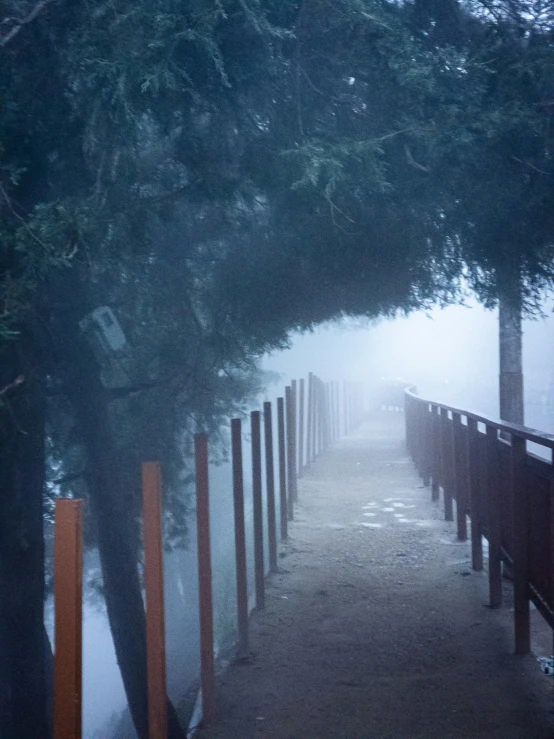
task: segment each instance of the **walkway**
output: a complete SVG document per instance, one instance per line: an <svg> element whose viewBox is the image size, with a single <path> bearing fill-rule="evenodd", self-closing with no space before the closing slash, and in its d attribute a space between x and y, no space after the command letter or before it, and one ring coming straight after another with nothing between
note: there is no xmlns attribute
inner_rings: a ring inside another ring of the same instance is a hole
<svg viewBox="0 0 554 739"><path fill-rule="evenodd" d="M513 657L510 612L487 609L487 576L470 572L468 545L456 543L453 524L445 524L416 475L404 451L402 417L385 414L342 442L320 459L299 484L298 515L281 555L282 573L269 580L266 610L255 614L251 621L252 658L234 666L219 679L220 722L199 734L204 739L551 739L554 735L551 679L542 675L533 657Z"/></svg>

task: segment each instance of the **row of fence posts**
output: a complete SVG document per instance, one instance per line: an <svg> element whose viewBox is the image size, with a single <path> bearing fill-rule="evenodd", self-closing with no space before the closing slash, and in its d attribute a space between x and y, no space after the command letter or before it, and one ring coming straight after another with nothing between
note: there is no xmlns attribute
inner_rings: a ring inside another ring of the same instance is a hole
<svg viewBox="0 0 554 739"><path fill-rule="evenodd" d="M408 450L426 486L431 486L432 501L439 501L442 488L445 520L453 522L455 509L458 541L466 541L468 537L467 515L471 520L472 567L476 572L483 569L483 533L488 541L489 604L491 608L501 607L503 598L502 577L502 562L509 559L514 581L514 608L515 652L523 655L530 651L530 600L529 549L532 533L529 528L530 494L529 483L524 477L527 459L525 430L420 399L411 392L405 395L406 437ZM513 551L508 552L502 533L503 508L509 505L508 494L512 500L511 522ZM504 446L505 488L501 486L500 448ZM551 438L544 435L545 448L554 456ZM548 614L547 620L554 626L554 622ZM479 424L484 425L484 433L479 430ZM550 571L554 578L554 563ZM554 515L551 524L554 532Z"/></svg>
<svg viewBox="0 0 554 739"><path fill-rule="evenodd" d="M362 419L363 391L360 383L325 382L311 372L307 380L293 381L285 389L284 397L277 397L277 462L279 483L280 519L277 527L273 421L274 403L263 403L263 426L265 446L265 478L269 572L277 571L277 528L282 541L288 537L288 523L294 519L294 505L298 499L297 479L307 472L318 456L343 435L349 435ZM82 739L82 518L83 500L58 499L55 507L54 586L55 612L54 702L54 739ZM161 471L158 462L145 462L142 469L143 510L144 584L145 592L149 739L167 739L167 721ZM208 436L202 432L194 436L196 488L202 720L205 725L214 719L216 710L211 547L210 533ZM242 419L234 418L231 423L232 484L234 508L238 642L238 656L246 655L249 647L249 619L242 432ZM257 410L250 413L252 489L253 495L254 533L255 604L259 610L265 605L264 531L262 485L262 414Z"/></svg>

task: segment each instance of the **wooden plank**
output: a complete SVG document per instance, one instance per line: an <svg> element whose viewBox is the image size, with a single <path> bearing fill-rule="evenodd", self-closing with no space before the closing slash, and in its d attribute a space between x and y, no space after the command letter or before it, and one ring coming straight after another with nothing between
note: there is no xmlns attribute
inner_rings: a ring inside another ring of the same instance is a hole
<svg viewBox="0 0 554 739"><path fill-rule="evenodd" d="M81 739L82 735L82 501L71 499L56 500L55 514L54 565L55 639L54 668L54 739Z"/></svg>
<svg viewBox="0 0 554 739"><path fill-rule="evenodd" d="M481 489L479 477L479 433L476 419L468 418L469 470L469 490L471 517L472 564L472 568L476 571L482 571L483 565L482 529L481 520L482 516L481 509Z"/></svg>
<svg viewBox="0 0 554 739"><path fill-rule="evenodd" d="M277 400L278 420L278 443L279 465L279 481L280 503L280 533L282 541L288 537L288 513L287 490L287 472L286 449L285 415L284 398L280 396Z"/></svg>
<svg viewBox="0 0 554 739"><path fill-rule="evenodd" d="M490 608L499 608L502 604L501 555L501 523L499 501L498 439L498 429L493 426L487 426L487 472L488 504L487 529L489 545L489 580Z"/></svg>
<svg viewBox="0 0 554 739"><path fill-rule="evenodd" d="M236 577L238 641L238 657L244 657L248 652L249 641L248 618L248 595L247 572L246 540L245 525L242 438L242 423L240 419L232 419L231 424L233 493L234 512L235 552Z"/></svg>
<svg viewBox="0 0 554 739"><path fill-rule="evenodd" d="M263 525L262 484L261 455L261 435L260 412L255 410L251 414L252 471L253 511L254 537L254 556L256 609L261 609L265 607L265 573L264 558Z"/></svg>
<svg viewBox="0 0 554 739"><path fill-rule="evenodd" d="M161 476L159 464L155 462L145 462L142 468L143 496L143 531L146 628L148 698L148 713L149 739L167 739L167 709L164 588L162 533Z"/></svg>
<svg viewBox="0 0 554 739"><path fill-rule="evenodd" d="M216 712L213 619L213 607L209 497L208 466L208 440L206 434L196 434L194 438L195 446L197 533L198 561L200 641L202 704L202 725L210 724L214 721Z"/></svg>
<svg viewBox="0 0 554 739"><path fill-rule="evenodd" d="M276 512L275 497L275 484L274 471L273 448L272 407L271 402L264 402L264 427L265 449L266 471L266 484L267 506L269 563L270 571L275 573L278 569L277 562ZM301 395L303 395L303 385L301 385Z"/></svg>
<svg viewBox="0 0 554 739"><path fill-rule="evenodd" d="M514 599L515 654L526 654L530 652L531 646L529 584L529 548L530 526L530 507L529 492L525 483L524 470L526 458L526 443L524 439L512 437L511 446L511 482L513 498L513 535L514 549L513 553Z"/></svg>

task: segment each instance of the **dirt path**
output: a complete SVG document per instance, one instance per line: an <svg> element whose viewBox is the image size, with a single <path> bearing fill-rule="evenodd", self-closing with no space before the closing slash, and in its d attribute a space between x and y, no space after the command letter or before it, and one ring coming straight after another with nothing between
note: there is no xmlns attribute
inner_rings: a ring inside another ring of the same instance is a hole
<svg viewBox="0 0 554 739"><path fill-rule="evenodd" d="M422 488L403 447L401 418L386 416L361 428L354 437L344 440L322 458L300 483L297 516L280 561L284 571L269 581L266 611L256 613L251 620L252 660L234 666L219 679L220 723L200 733L202 739L548 739L554 736L551 679L541 674L533 657L513 657L509 608L501 612L487 609L487 576L470 572L468 545L456 543L454 527L441 521L441 509L431 504L429 491Z"/></svg>

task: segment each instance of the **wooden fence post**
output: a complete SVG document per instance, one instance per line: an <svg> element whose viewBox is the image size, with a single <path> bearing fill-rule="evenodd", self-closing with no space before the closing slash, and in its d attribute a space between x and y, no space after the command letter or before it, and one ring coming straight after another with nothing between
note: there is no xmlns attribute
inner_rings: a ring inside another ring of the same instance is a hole
<svg viewBox="0 0 554 739"><path fill-rule="evenodd" d="M488 496L489 503L488 508L488 519L487 526L489 546L489 576L490 608L499 608L502 604L501 555L501 525L499 503L499 489L498 430L493 426L487 426L487 474Z"/></svg>
<svg viewBox="0 0 554 739"><path fill-rule="evenodd" d="M272 406L270 402L264 402L264 428L265 448L266 470L266 483L267 505L268 529L269 566L271 572L277 572L277 548L276 525L275 486L274 470L273 447ZM303 385L301 385L301 396L303 393Z"/></svg>
<svg viewBox="0 0 554 739"><path fill-rule="evenodd" d="M513 498L514 588L515 654L526 654L530 652L531 646L529 592L529 549L530 527L530 507L529 492L525 483L524 470L526 459L526 444L525 439L512 435L511 440L511 481Z"/></svg>
<svg viewBox="0 0 554 739"><path fill-rule="evenodd" d="M249 641L248 628L248 594L246 542L244 504L243 460L242 451L242 423L240 419L232 419L231 424L232 458L233 491L234 509L235 549L236 573L237 605L238 643L238 653L241 658L247 654Z"/></svg>
<svg viewBox="0 0 554 739"><path fill-rule="evenodd" d="M253 510L254 528L254 554L256 609L262 609L265 605L265 573L264 558L263 525L262 482L261 457L261 442L260 411L251 411L252 471Z"/></svg>
<svg viewBox="0 0 554 739"><path fill-rule="evenodd" d="M452 463L450 422L448 416L448 411L442 406L441 411L441 473L444 496L444 513L446 521L453 521L453 509L452 486L451 480L452 478Z"/></svg>
<svg viewBox="0 0 554 739"><path fill-rule="evenodd" d="M55 510L54 575L55 621L54 684L54 739L81 739L82 733L82 501L71 499L57 499Z"/></svg>
<svg viewBox="0 0 554 739"><path fill-rule="evenodd" d="M213 603L209 503L208 458L208 439L206 434L201 433L194 436L195 448L197 526L198 566L199 590L200 638L202 705L202 724L208 724L215 719L215 676L213 626Z"/></svg>
<svg viewBox="0 0 554 739"><path fill-rule="evenodd" d="M146 629L149 739L167 739L167 701L166 678L165 634L164 587L162 531L161 477L159 464L154 462L145 462L142 468L143 496L143 524L144 574L146 613Z"/></svg>
<svg viewBox="0 0 554 739"><path fill-rule="evenodd" d="M432 417L428 403L424 403L422 408L423 426L422 456L423 474L423 483L425 487L429 486L431 481L432 461Z"/></svg>
<svg viewBox="0 0 554 739"><path fill-rule="evenodd" d="M431 479L432 501L438 501L440 497L440 416L440 411L438 406L431 406L432 432L432 466Z"/></svg>
<svg viewBox="0 0 554 739"><path fill-rule="evenodd" d="M278 420L278 438L279 460L280 505L280 532L282 541L288 537L288 514L287 491L287 473L286 450L285 419L284 397L277 398Z"/></svg>
<svg viewBox="0 0 554 739"><path fill-rule="evenodd" d="M462 447L462 430L461 414L457 413L452 413L452 444L453 466L452 475L456 501L456 510L457 536L459 541L467 541L467 514L466 491L467 476L465 473L465 468L464 451Z"/></svg>
<svg viewBox="0 0 554 739"><path fill-rule="evenodd" d="M478 425L476 420L468 417L468 445L469 467L469 493L470 499L471 521L472 559L472 568L476 571L481 571L483 567L482 522L481 501L479 471L479 458L480 454L479 445L479 434Z"/></svg>

